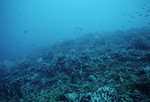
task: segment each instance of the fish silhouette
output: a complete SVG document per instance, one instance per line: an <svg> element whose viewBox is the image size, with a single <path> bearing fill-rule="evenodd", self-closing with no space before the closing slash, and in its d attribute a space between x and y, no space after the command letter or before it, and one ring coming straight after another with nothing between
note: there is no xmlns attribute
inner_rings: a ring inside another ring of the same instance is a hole
<svg viewBox="0 0 150 102"><path fill-rule="evenodd" d="M28 33L28 30L24 30L23 33Z"/></svg>
<svg viewBox="0 0 150 102"><path fill-rule="evenodd" d="M148 17L150 15L145 15L145 17Z"/></svg>

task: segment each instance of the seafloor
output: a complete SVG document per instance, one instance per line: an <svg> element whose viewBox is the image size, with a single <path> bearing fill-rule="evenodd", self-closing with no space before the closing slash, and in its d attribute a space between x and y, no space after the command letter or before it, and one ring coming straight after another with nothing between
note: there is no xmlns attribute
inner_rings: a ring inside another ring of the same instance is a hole
<svg viewBox="0 0 150 102"><path fill-rule="evenodd" d="M7 60L1 61L0 66L0 102L149 102L150 100L150 29L143 28L139 29L132 29L125 31L104 32L100 34L96 33L86 34L78 38L71 40L62 41L55 44L41 49L33 54L29 54L29 55L21 59L13 60Z"/></svg>

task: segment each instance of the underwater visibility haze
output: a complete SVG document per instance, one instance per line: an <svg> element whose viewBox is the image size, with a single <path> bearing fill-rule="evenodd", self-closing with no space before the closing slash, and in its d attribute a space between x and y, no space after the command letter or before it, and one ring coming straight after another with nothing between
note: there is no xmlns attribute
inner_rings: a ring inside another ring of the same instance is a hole
<svg viewBox="0 0 150 102"><path fill-rule="evenodd" d="M150 19L149 15L150 5L149 0L125 0L127 1L121 0L92 0L94 1L88 0L44 0L45 1L39 0L0 0L1 19L0 20L1 24L0 33L2 37L3 41L4 52L5 52L4 56L10 55L12 54L16 56L16 54L24 52L27 53L34 49L36 47L40 47L44 45L62 40L79 36L83 34L99 32L100 33L104 31L126 30L132 28L150 27Z"/></svg>
<svg viewBox="0 0 150 102"><path fill-rule="evenodd" d="M150 0L0 0L0 102L149 102L150 100Z"/></svg>

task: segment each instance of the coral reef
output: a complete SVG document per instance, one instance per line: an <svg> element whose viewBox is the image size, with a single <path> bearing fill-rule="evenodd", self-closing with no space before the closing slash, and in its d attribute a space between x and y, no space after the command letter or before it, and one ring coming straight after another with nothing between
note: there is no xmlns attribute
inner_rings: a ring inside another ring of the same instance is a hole
<svg viewBox="0 0 150 102"><path fill-rule="evenodd" d="M104 32L100 34L95 33L91 34L86 34L78 38L57 43L39 50L39 52L34 55L29 54L21 59L0 61L0 102L145 102L150 100L150 39L150 30L143 28L141 29L131 29L126 31Z"/></svg>

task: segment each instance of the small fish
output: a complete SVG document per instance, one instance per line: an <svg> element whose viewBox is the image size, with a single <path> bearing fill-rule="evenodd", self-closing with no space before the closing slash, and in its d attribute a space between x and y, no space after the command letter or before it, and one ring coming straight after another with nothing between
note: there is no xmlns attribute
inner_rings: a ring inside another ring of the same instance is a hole
<svg viewBox="0 0 150 102"><path fill-rule="evenodd" d="M141 16L142 16L142 14L138 15Z"/></svg>
<svg viewBox="0 0 150 102"><path fill-rule="evenodd" d="M24 30L23 33L28 33L28 30Z"/></svg>
<svg viewBox="0 0 150 102"><path fill-rule="evenodd" d="M123 29L124 27L124 25L120 27Z"/></svg>
<svg viewBox="0 0 150 102"><path fill-rule="evenodd" d="M75 28L81 31L83 29L79 27L77 27Z"/></svg>
<svg viewBox="0 0 150 102"><path fill-rule="evenodd" d="M133 19L134 17L135 16L130 17Z"/></svg>
<svg viewBox="0 0 150 102"><path fill-rule="evenodd" d="M18 17L22 17L21 13L20 15L19 13Z"/></svg>
<svg viewBox="0 0 150 102"><path fill-rule="evenodd" d="M81 29L78 27L76 27L76 29Z"/></svg>
<svg viewBox="0 0 150 102"><path fill-rule="evenodd" d="M145 17L148 17L150 15L145 15Z"/></svg>
<svg viewBox="0 0 150 102"><path fill-rule="evenodd" d="M32 46L33 47L37 44L33 43Z"/></svg>
<svg viewBox="0 0 150 102"><path fill-rule="evenodd" d="M136 13L139 14L138 10Z"/></svg>
<svg viewBox="0 0 150 102"><path fill-rule="evenodd" d="M44 34L47 34L47 31L45 31Z"/></svg>
<svg viewBox="0 0 150 102"><path fill-rule="evenodd" d="M150 12L150 10L148 10L145 12Z"/></svg>
<svg viewBox="0 0 150 102"><path fill-rule="evenodd" d="M81 28L78 30L82 31L82 28Z"/></svg>
<svg viewBox="0 0 150 102"><path fill-rule="evenodd" d="M150 26L150 23L148 23L149 24Z"/></svg>

